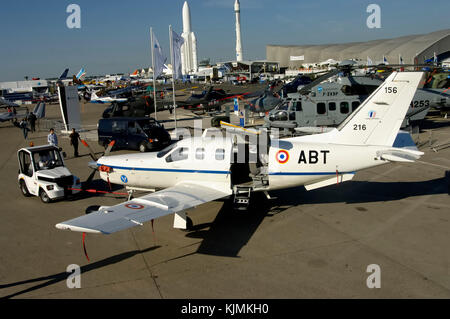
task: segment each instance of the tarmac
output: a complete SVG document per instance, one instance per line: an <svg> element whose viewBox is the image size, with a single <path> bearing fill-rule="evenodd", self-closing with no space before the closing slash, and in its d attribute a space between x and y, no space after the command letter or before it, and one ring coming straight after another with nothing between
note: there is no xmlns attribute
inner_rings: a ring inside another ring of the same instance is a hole
<svg viewBox="0 0 450 319"><path fill-rule="evenodd" d="M419 137L419 147L425 154L419 162L390 164L358 172L352 181L307 192L303 187L272 192L270 200L261 195L255 195L251 211L244 213L233 212L229 199L204 204L188 212L195 225L193 231L185 232L172 228L173 215L155 220L153 229L150 223L110 235L86 235L86 246L90 261L84 256L81 233L56 230L55 224L84 214L85 208L91 205L113 205L126 200L126 196L90 194L69 200L45 204L37 197L24 198L19 189L17 179L18 166L17 151L32 141L36 145L45 144L49 124L40 123L40 130L24 140L21 130L8 123L0 123L0 171L2 183L0 197L2 222L0 226L0 298L210 298L450 298L450 199L448 185L444 177L445 171L450 169L450 121L435 114L424 122ZM61 146L68 156L65 162L72 173L85 180L91 172L87 165L91 159L86 148L80 144L81 157L75 158L68 139L57 132ZM94 127L106 105L82 104L82 124ZM81 266L81 288L69 289L67 267L73 264ZM380 267L381 288L367 288L368 266L375 264ZM47 119L60 120L59 105L47 105ZM94 141L88 141L99 156L104 150ZM168 111L158 113L159 119L169 119ZM179 115L190 119L188 111L180 111ZM97 180L98 187L106 186Z"/></svg>

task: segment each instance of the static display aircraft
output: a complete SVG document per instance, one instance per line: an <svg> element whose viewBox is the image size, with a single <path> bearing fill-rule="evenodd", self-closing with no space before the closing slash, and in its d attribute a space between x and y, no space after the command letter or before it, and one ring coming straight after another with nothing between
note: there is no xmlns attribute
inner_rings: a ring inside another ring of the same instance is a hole
<svg viewBox="0 0 450 319"><path fill-rule="evenodd" d="M187 228L189 221L184 211L204 203L233 195L236 208L247 206L252 192L274 190L304 185L309 190L351 180L357 171L391 162L411 162L423 155L414 144L408 133L398 131L422 77L423 72L394 72L341 125L327 133L282 139L273 138L258 131L248 135L248 143L237 143L237 137L208 136L204 133L202 137L185 138L157 153L131 154L102 157L92 164L99 169L101 178L112 183L141 188L162 190L109 207L102 207L86 215L56 224L56 228L81 232L109 234L132 227L165 215L175 214L174 228Z"/></svg>
<svg viewBox="0 0 450 319"><path fill-rule="evenodd" d="M200 107L206 110L218 109L219 111L221 103L229 102L229 100L233 95L228 94L222 89L215 89L211 86L200 94L192 94L189 98L184 101L176 101L177 107L190 108L196 108Z"/></svg>
<svg viewBox="0 0 450 319"><path fill-rule="evenodd" d="M125 98L119 97L116 95L111 96L107 95L108 96L103 96L99 97L96 92L92 92L90 96L90 103L97 103L102 104L116 102L127 102L129 98Z"/></svg>
<svg viewBox="0 0 450 319"><path fill-rule="evenodd" d="M338 125L366 99L383 81L379 78L372 76L354 76L346 72L341 76L337 76L337 69L303 87L296 93L292 93L278 100L274 97L265 106L265 111L269 111L270 106L274 107L265 119L265 126L271 128L285 128L289 129L296 128ZM450 106L450 95L440 88L433 88L426 86L417 90L414 96L401 127L406 127L425 118L430 108L444 108Z"/></svg>

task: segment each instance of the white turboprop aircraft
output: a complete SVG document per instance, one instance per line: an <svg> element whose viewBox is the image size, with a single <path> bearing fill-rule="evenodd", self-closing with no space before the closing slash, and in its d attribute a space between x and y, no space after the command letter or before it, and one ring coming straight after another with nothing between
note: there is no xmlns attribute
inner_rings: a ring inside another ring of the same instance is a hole
<svg viewBox="0 0 450 319"><path fill-rule="evenodd" d="M257 160L253 162L246 159L243 163L236 163L237 156L247 158L251 148L246 144L235 144L236 138L195 137L181 140L158 153L131 154L101 157L96 163L102 179L114 183L141 188L153 188L162 190L109 207L101 207L95 212L57 224L55 228L82 232L108 234L135 226L162 216L175 213L174 228L186 228L186 210L207 202L233 195L236 205L246 206L252 191L267 191L304 185L307 191L352 179L357 171L391 162L411 162L423 155L416 147L408 133L398 131L423 74L422 72L395 72L338 127L327 133L282 139L270 139L265 150L258 145L256 154ZM267 138L268 135L259 134L258 139Z"/></svg>
<svg viewBox="0 0 450 319"><path fill-rule="evenodd" d="M102 97L98 97L96 93L97 92L92 92L91 95L90 103L97 103L102 104L106 103L119 102L125 102L129 100L126 98L120 98L108 96Z"/></svg>

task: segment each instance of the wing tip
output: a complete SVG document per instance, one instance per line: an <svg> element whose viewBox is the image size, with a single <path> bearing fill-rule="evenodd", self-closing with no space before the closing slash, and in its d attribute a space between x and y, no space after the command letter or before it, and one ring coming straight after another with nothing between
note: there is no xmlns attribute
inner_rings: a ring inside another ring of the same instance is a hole
<svg viewBox="0 0 450 319"><path fill-rule="evenodd" d="M76 226L70 225L63 223L59 223L55 225L56 228L62 230L68 230L78 232L91 233L95 233L97 234L102 233L101 231L93 229Z"/></svg>

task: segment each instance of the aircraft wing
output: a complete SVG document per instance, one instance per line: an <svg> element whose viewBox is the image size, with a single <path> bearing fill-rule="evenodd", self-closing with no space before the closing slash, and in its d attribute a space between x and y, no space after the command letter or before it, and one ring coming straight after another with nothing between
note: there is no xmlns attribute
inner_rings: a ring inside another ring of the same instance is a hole
<svg viewBox="0 0 450 319"><path fill-rule="evenodd" d="M59 229L90 233L96 233L109 234L135 226L141 225L145 222L170 214L194 207L201 204L230 195L232 190L226 191L209 186L198 184L191 182L185 182L172 187L153 193L110 207L102 208L98 211L73 219L57 224L55 227Z"/></svg>

